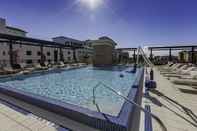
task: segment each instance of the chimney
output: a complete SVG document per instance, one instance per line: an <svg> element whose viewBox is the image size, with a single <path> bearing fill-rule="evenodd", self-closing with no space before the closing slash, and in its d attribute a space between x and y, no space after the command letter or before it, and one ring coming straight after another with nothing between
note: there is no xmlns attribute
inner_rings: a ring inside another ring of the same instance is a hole
<svg viewBox="0 0 197 131"><path fill-rule="evenodd" d="M4 18L0 18L0 26L6 26L6 20Z"/></svg>
<svg viewBox="0 0 197 131"><path fill-rule="evenodd" d="M2 18L0 18L0 33L5 33L6 31L6 20Z"/></svg>

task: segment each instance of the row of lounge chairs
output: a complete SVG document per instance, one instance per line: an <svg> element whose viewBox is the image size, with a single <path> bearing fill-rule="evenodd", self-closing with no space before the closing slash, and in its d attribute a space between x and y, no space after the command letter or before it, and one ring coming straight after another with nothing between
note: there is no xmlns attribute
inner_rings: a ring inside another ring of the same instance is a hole
<svg viewBox="0 0 197 131"><path fill-rule="evenodd" d="M45 62L45 63L41 65L42 64L36 64L32 66L28 66L27 64L23 63L19 64L19 66L20 68L15 69L11 67L1 67L0 70L0 76L3 76L15 74L28 74L33 72L34 71L42 71L47 70L45 71L59 68L77 68L86 66L88 64L82 63L66 64L64 62L54 63L49 63Z"/></svg>
<svg viewBox="0 0 197 131"><path fill-rule="evenodd" d="M193 86L197 86L197 67L195 65L191 64L178 63L172 64L174 63L169 63L168 65L162 66L158 68L160 72L163 76L169 78L167 79L171 80L171 82L175 84L188 85Z"/></svg>

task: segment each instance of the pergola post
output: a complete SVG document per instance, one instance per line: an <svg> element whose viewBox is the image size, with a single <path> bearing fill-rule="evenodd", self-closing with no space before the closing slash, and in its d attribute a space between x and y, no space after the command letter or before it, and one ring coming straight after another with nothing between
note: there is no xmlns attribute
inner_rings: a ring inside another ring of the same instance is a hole
<svg viewBox="0 0 197 131"><path fill-rule="evenodd" d="M118 61L120 64L121 60L121 54L119 54L119 59Z"/></svg>
<svg viewBox="0 0 197 131"><path fill-rule="evenodd" d="M60 51L60 55L59 53L60 57L60 61L64 61L63 54L61 46L59 49Z"/></svg>
<svg viewBox="0 0 197 131"><path fill-rule="evenodd" d="M40 58L40 64L43 65L44 65L44 58L45 60L43 50L43 45L41 45L40 48L41 55Z"/></svg>
<svg viewBox="0 0 197 131"><path fill-rule="evenodd" d="M13 43L12 42L14 41L10 40L9 47L9 56L10 62L10 66L13 67Z"/></svg>
<svg viewBox="0 0 197 131"><path fill-rule="evenodd" d="M73 50L73 58L74 62L77 62L76 53L76 49L75 48L71 49Z"/></svg>
<svg viewBox="0 0 197 131"><path fill-rule="evenodd" d="M136 50L134 50L133 54L133 58L135 64L136 62Z"/></svg>
<svg viewBox="0 0 197 131"><path fill-rule="evenodd" d="M153 58L153 52L152 54L153 51L151 47L150 52L150 59L152 62Z"/></svg>
<svg viewBox="0 0 197 131"><path fill-rule="evenodd" d="M172 59L172 49L170 47L169 52L169 60L171 63Z"/></svg>
<svg viewBox="0 0 197 131"><path fill-rule="evenodd" d="M195 63L194 56L194 47L192 45L191 54L191 63L194 64Z"/></svg>

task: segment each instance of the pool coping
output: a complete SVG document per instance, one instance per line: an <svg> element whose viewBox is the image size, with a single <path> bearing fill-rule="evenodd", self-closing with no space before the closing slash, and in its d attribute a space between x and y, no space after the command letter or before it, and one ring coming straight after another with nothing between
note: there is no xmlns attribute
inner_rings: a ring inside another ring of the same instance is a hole
<svg viewBox="0 0 197 131"><path fill-rule="evenodd" d="M90 110L86 108L75 105L46 97L41 96L26 92L16 89L12 88L8 88L8 86L0 86L0 92L2 93L13 97L37 106L64 116L69 118L92 127L106 131L128 131L134 125L131 125L131 124L133 120L133 116L136 108L132 105L126 101L124 101L124 103L118 115L119 116L113 116L95 111ZM141 83L142 85L142 81L144 74L144 69L140 68L138 71L136 79L129 92L128 97L130 100L134 100L136 102L139 96L137 95L141 92L142 88Z"/></svg>

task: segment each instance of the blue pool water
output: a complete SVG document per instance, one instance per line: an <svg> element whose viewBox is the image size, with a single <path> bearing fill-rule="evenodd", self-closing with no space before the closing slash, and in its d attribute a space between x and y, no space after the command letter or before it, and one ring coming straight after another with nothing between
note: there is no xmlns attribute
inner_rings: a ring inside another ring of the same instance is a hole
<svg viewBox="0 0 197 131"><path fill-rule="evenodd" d="M132 69L127 67L100 68L90 67L76 69L70 70L58 70L48 73L37 73L29 75L26 75L3 79L0 80L0 85L5 85L9 87L9 88L13 88L27 92L50 98L58 100L64 102L69 103L87 108L91 110L97 110L95 106L92 101L93 99L93 87L97 85L100 81L106 85L109 86L127 96L133 83L135 79L135 74L125 72ZM112 115L117 116L124 102L124 100L117 96L107 89L101 85L96 91L96 100L100 108L104 113ZM124 75L124 77L120 77L120 73Z"/></svg>

